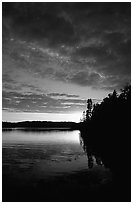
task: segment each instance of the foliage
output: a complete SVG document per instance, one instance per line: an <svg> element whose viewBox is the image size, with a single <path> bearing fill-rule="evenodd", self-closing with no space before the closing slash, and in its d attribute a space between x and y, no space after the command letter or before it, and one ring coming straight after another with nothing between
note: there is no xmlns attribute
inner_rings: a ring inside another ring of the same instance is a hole
<svg viewBox="0 0 133 204"><path fill-rule="evenodd" d="M104 98L101 104L96 104L92 105L92 100L90 99L87 100L87 104L86 117L84 119L85 122L89 122L91 120L95 120L106 119L104 118L111 116L112 118L114 114L116 116L118 113L118 111L120 115L122 110L122 116L123 118L124 116L123 114L127 114L123 111L125 111L130 108L131 100L131 86L127 86L123 89L121 89L121 93L118 95L116 91L114 90L112 94L108 94L108 97Z"/></svg>

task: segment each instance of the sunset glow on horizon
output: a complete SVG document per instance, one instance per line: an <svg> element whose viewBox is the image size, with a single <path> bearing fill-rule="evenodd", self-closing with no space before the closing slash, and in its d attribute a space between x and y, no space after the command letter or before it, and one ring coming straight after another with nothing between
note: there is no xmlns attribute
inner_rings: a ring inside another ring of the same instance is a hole
<svg viewBox="0 0 133 204"><path fill-rule="evenodd" d="M64 121L75 122L80 122L80 120L82 117L82 113L78 112L80 113L73 113L63 114L57 113L59 114L45 113L27 113L19 112L21 113L15 112L17 113L7 112L3 112L2 119L5 122L12 122L29 121L51 121L55 122L59 121L64 122ZM7 119L8 117L8 121Z"/></svg>

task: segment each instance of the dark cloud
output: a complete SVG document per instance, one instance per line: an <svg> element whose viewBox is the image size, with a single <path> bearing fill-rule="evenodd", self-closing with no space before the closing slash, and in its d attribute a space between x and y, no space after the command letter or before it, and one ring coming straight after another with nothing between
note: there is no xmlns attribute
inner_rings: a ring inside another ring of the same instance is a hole
<svg viewBox="0 0 133 204"><path fill-rule="evenodd" d="M98 84L98 83L100 79L100 75L97 73L92 73L90 74L86 72L82 71L80 72L79 72L71 77L70 80L73 84L74 83L78 84L82 86L92 86Z"/></svg>
<svg viewBox="0 0 133 204"><path fill-rule="evenodd" d="M62 4L56 3L53 4L49 3L18 3L9 3L5 4L4 2L3 7L3 14L4 18L11 18L11 22L6 22L11 24L9 26L14 28L17 32L19 36L29 40L33 39L37 40L44 39L42 40L48 39L49 43L53 45L59 43L59 44L65 42L71 43L76 39L75 37L75 33L73 27L73 25L64 18L59 15L60 12L62 7Z"/></svg>
<svg viewBox="0 0 133 204"><path fill-rule="evenodd" d="M46 95L49 95L47 96L54 97L64 97L73 98L71 97L75 98L78 98L80 96L78 95L69 94L61 93L50 93Z"/></svg>
<svg viewBox="0 0 133 204"><path fill-rule="evenodd" d="M30 40L34 39L38 40L39 39L48 39L49 43L52 45L60 43L65 43L73 44L79 41L82 36L78 35L85 30L91 31L89 33L87 32L83 35L87 35L94 31L94 28L98 27L95 32L99 31L100 32L106 29L107 30L112 29L117 26L117 22L123 21L129 22L130 14L130 3L69 3L24 3L26 2L20 3L3 3L3 27L9 29L13 32L16 31L19 35L24 36Z"/></svg>
<svg viewBox="0 0 133 204"><path fill-rule="evenodd" d="M13 91L17 91L20 90L18 91L22 90L22 87L21 86L13 85L12 85L8 83L3 83L2 87L3 89L4 90Z"/></svg>
<svg viewBox="0 0 133 204"><path fill-rule="evenodd" d="M16 83L15 80L11 79L9 74L5 73L2 75L2 82L5 83L10 83L15 84Z"/></svg>

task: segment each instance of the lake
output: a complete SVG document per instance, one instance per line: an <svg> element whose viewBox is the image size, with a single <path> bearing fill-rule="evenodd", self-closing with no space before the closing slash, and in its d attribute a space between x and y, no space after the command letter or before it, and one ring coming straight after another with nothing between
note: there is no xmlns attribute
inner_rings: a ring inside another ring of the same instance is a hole
<svg viewBox="0 0 133 204"><path fill-rule="evenodd" d="M92 170L88 170L88 163L86 154L80 144L80 133L78 130L72 131L33 131L15 130L10 131L3 131L2 140L3 145L2 148L2 162L3 194L3 201L72 201L76 201L77 198L79 202L83 200L82 192L88 192L88 188L92 191L100 185L109 181L110 179L110 172L104 168L96 166Z"/></svg>

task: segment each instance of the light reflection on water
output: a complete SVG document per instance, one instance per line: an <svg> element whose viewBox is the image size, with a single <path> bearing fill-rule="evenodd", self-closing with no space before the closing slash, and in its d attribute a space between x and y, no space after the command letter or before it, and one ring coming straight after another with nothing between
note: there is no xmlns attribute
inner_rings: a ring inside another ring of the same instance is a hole
<svg viewBox="0 0 133 204"><path fill-rule="evenodd" d="M2 143L3 141L3 174L9 176L14 177L20 180L26 180L33 178L33 177L37 179L44 178L51 175L61 174L65 173L73 172L81 170L88 169L87 162L87 157L84 152L80 144L79 137L79 131L39 131L41 132L30 131L26 132L26 131L15 130L13 131L7 131L3 132Z"/></svg>
<svg viewBox="0 0 133 204"><path fill-rule="evenodd" d="M34 199L38 202L39 201L54 201L59 201L65 198L70 201L72 196L74 201L77 196L81 199L84 194L86 202L88 198L88 189L95 192L95 188L99 188L103 185L110 182L111 178L109 171L102 167L95 166L90 170L88 170L88 161L87 156L84 151L80 143L82 144L79 137L80 131L29 131L13 130L15 131L4 131L2 139L3 140L2 157L2 182L3 196L4 200L15 201L21 201L23 200L27 202L27 197L31 203Z"/></svg>
<svg viewBox="0 0 133 204"><path fill-rule="evenodd" d="M78 130L74 131L27 131L16 130L12 131L7 131L3 132L2 142L4 146L5 143L9 144L13 143L18 144L16 143L23 144L30 143L34 143L38 144L39 143L43 144L50 143L48 144L60 143L65 144L63 143L68 143L72 144L75 143L79 144L79 132Z"/></svg>

